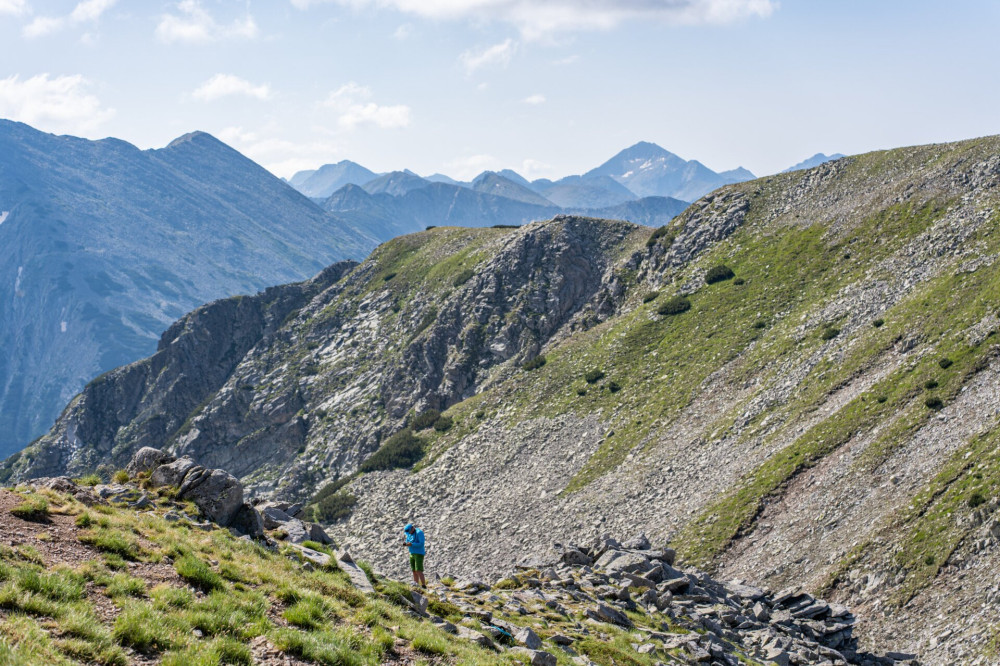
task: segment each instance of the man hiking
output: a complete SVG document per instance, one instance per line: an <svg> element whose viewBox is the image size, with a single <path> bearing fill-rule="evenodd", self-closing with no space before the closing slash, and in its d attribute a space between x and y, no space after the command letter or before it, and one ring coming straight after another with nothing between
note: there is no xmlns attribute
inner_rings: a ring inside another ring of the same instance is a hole
<svg viewBox="0 0 1000 666"><path fill-rule="evenodd" d="M405 538L404 543L408 547L410 555L410 564L413 575L414 583L423 588L427 587L423 572L423 564L425 553L425 540L423 531L411 523L404 527Z"/></svg>

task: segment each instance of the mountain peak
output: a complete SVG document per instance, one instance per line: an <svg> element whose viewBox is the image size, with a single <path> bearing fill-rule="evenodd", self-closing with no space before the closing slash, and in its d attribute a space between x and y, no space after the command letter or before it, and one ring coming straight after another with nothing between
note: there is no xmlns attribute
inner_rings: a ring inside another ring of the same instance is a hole
<svg viewBox="0 0 1000 666"><path fill-rule="evenodd" d="M166 147L167 149L174 148L183 144L192 143L206 144L211 143L225 145L225 144L207 132L201 131L193 131L178 137L169 143Z"/></svg>

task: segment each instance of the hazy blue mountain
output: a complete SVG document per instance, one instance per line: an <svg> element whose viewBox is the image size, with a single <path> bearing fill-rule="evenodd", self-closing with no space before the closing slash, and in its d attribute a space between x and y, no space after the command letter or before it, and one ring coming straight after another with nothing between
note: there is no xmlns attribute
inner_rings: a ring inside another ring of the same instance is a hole
<svg viewBox="0 0 1000 666"><path fill-rule="evenodd" d="M609 176L639 196L668 196L687 201L693 201L723 185L753 179L753 173L741 168L719 174L695 160L687 161L653 143L640 142L622 151L600 166L588 172L584 176Z"/></svg>
<svg viewBox="0 0 1000 666"><path fill-rule="evenodd" d="M430 182L441 182L454 185L467 185L446 175L439 173L435 173L431 175L423 178Z"/></svg>
<svg viewBox="0 0 1000 666"><path fill-rule="evenodd" d="M377 177L363 184L364 190L371 194L385 193L395 196L403 195L412 190L427 186L430 182L408 170L390 172Z"/></svg>
<svg viewBox="0 0 1000 666"><path fill-rule="evenodd" d="M475 191L542 206L552 206L553 202L524 185L507 178L495 172L488 171L481 174L471 182L470 189Z"/></svg>
<svg viewBox="0 0 1000 666"><path fill-rule="evenodd" d="M504 169L496 173L501 176L516 183L525 187L531 188L531 183L525 178L516 172L510 169Z"/></svg>
<svg viewBox="0 0 1000 666"><path fill-rule="evenodd" d="M297 172L288 183L293 187L310 198L317 198L324 199L345 185L350 184L361 185L374 179L379 175L354 162L348 160L344 160L334 164L327 164L314 171ZM303 179L302 174L308 174Z"/></svg>
<svg viewBox="0 0 1000 666"><path fill-rule="evenodd" d="M117 139L94 141L43 133L21 123L0 120L0 320L0 458L16 450L47 429L67 400L97 374L152 353L163 330L180 314L205 301L241 293L253 293L269 285L309 277L334 260L365 257L376 241L344 218L327 213L278 178L208 134L186 134L163 149L144 151Z"/></svg>
<svg viewBox="0 0 1000 666"><path fill-rule="evenodd" d="M567 208L595 208L612 206L639 198L636 194L612 178L606 175L589 175L585 176L569 176L554 182L540 181L533 182L533 189L557 205Z"/></svg>
<svg viewBox="0 0 1000 666"><path fill-rule="evenodd" d="M818 153L797 164L782 171L782 173L785 173L812 168L827 162L845 157L845 155L838 153L831 155L827 155L822 153Z"/></svg>
<svg viewBox="0 0 1000 666"><path fill-rule="evenodd" d="M613 206L603 208L582 210L577 211L571 210L566 212L582 214L592 217L625 220L638 224L656 227L662 226L685 210L690 204L684 201L668 197L647 197L626 202Z"/></svg>

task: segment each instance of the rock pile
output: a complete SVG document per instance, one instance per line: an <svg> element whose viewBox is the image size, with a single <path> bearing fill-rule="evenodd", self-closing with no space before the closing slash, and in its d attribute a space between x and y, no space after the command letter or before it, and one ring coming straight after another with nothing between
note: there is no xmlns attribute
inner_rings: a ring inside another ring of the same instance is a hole
<svg viewBox="0 0 1000 666"><path fill-rule="evenodd" d="M557 546L558 560L523 566L517 575L489 585L478 581L465 581L443 586L437 594L476 621L477 627L456 626L439 617L431 620L477 643L523 651L531 664L556 664L555 651L563 651L580 665L594 664L586 655L585 640L610 641L614 635L626 632L633 652L669 663L695 663L729 666L750 662L784 666L804 664L886 666L897 664L917 665L916 655L894 653L878 656L861 651L852 633L856 618L846 607L819 600L797 588L775 593L738 582L720 582L697 570L676 566L672 549L653 549L644 535L623 544L607 536L590 546ZM544 617L544 622L532 623L534 617Z"/></svg>

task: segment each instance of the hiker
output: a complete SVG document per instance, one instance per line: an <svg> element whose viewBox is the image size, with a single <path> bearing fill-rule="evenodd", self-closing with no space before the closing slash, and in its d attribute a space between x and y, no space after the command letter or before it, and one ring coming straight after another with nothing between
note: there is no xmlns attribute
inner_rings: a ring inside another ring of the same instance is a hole
<svg viewBox="0 0 1000 666"><path fill-rule="evenodd" d="M413 576L414 583L423 588L427 587L423 571L423 564L425 553L425 540L423 531L411 523L404 527L405 538L403 543L408 547L410 555L410 564Z"/></svg>

